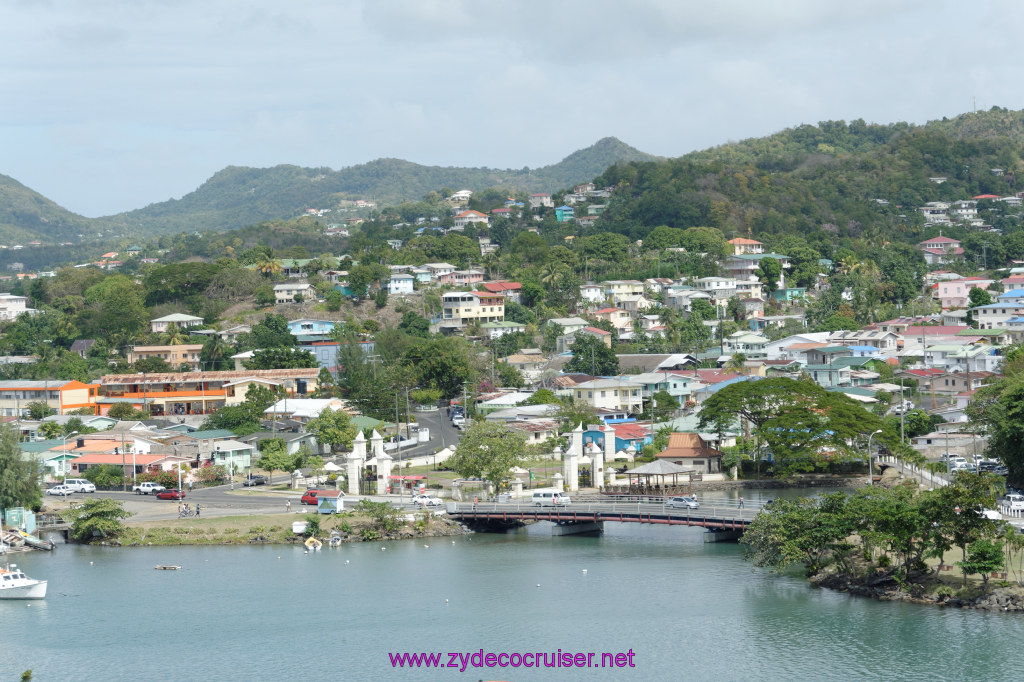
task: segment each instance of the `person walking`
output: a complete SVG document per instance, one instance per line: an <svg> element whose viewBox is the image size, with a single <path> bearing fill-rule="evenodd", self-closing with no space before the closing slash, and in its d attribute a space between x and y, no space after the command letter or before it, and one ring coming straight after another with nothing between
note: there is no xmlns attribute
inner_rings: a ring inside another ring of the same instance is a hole
<svg viewBox="0 0 1024 682"><path fill-rule="evenodd" d="M743 509L744 507L744 499L741 495L739 498L739 503L738 505L739 509Z"/></svg>
<svg viewBox="0 0 1024 682"><path fill-rule="evenodd" d="M197 518L200 516L200 506L197 502L195 509L195 514Z"/></svg>
<svg viewBox="0 0 1024 682"><path fill-rule="evenodd" d="M290 500L286 500L286 512L290 513L291 509L291 504Z"/></svg>

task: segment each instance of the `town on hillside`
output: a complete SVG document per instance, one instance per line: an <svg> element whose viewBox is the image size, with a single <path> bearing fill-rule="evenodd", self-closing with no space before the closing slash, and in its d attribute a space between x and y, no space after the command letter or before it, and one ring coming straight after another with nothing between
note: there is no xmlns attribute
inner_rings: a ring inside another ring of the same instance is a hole
<svg viewBox="0 0 1024 682"><path fill-rule="evenodd" d="M355 495L396 495L414 488L444 497L523 495L543 486L572 493L669 495L692 491L695 483L813 474L862 475L885 469L937 486L961 472L986 472L1018 481L1024 463L1006 446L1007 418L978 406L1001 400L1017 375L1024 324L1024 261L1012 259L1016 242L986 220L987 212L1019 219L1022 193L929 202L917 211L882 200L864 200L867 210L896 211L923 236L913 243L807 240L792 232L729 234L717 228L654 226L640 240L605 228L622 209L615 184L585 183L554 195L443 190L415 205L382 208L369 218L328 225L317 222L329 209L308 209L281 246L209 235L176 242L165 239L106 253L98 261L6 276L9 292L0 293L0 414L41 485L86 478L102 488L123 490L147 480L176 485L216 485L251 479L256 471L289 473L288 485L331 486ZM498 477L481 480L464 442L512 433L517 453Z"/></svg>

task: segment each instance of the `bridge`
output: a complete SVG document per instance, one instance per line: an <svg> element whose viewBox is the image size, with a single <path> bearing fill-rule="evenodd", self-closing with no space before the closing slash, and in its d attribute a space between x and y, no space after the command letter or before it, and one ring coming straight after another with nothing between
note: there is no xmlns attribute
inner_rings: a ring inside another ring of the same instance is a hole
<svg viewBox="0 0 1024 682"><path fill-rule="evenodd" d="M553 535L600 533L605 522L655 524L703 527L709 531L705 539L706 543L738 539L760 510L759 508L739 508L736 504L704 505L697 509L679 509L666 507L664 503L647 501L627 502L618 501L575 504L563 507L537 507L530 502L514 503L481 503L451 502L447 504L448 515L480 531L500 531L537 521L549 521L554 523Z"/></svg>

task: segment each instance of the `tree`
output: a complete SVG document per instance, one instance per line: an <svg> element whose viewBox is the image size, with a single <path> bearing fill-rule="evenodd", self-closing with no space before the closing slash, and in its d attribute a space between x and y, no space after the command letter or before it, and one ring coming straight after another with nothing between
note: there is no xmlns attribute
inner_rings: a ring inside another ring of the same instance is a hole
<svg viewBox="0 0 1024 682"><path fill-rule="evenodd" d="M273 348L278 347L292 347L297 345L297 341L288 328L288 321L283 315L267 313L263 320L253 326L250 332L240 335L239 342L239 351Z"/></svg>
<svg viewBox="0 0 1024 682"><path fill-rule="evenodd" d="M14 507L22 507L38 510L42 502L42 496L38 481L38 471L34 460L24 459L18 441L18 435L10 426L5 424L0 429L0 508L5 510Z"/></svg>
<svg viewBox="0 0 1024 682"><path fill-rule="evenodd" d="M310 351L296 348L273 347L255 351L251 359L243 361L244 368L252 370L307 368L314 368L319 366L317 359Z"/></svg>
<svg viewBox="0 0 1024 682"><path fill-rule="evenodd" d="M594 407L588 403L570 398L562 402L555 413L555 417L559 422L562 431L570 431L582 423L585 427L589 424L596 424L598 420L596 411Z"/></svg>
<svg viewBox="0 0 1024 682"><path fill-rule="evenodd" d="M119 403L112 406L106 415L120 421L139 420L149 418L149 413L144 411L135 409L130 403Z"/></svg>
<svg viewBox="0 0 1024 682"><path fill-rule="evenodd" d="M755 273L769 294L777 289L782 270L781 265L776 259L769 257L765 257L759 262L759 267Z"/></svg>
<svg viewBox="0 0 1024 682"><path fill-rule="evenodd" d="M846 510L846 496L842 493L831 493L818 500L807 499L791 500L779 499L756 516L739 541L745 546L745 558L758 566L781 572L791 565L803 564L806 576L816 575L832 561L836 555L849 551L847 539L853 532L852 516Z"/></svg>
<svg viewBox="0 0 1024 682"><path fill-rule="evenodd" d="M673 415L680 407L678 400L671 395L666 389L662 389L653 394L653 400L649 408L650 416L655 422L664 421Z"/></svg>
<svg viewBox="0 0 1024 682"><path fill-rule="evenodd" d="M37 430L38 434L47 440L59 438L61 435L62 430L59 423L52 421L43 421L39 426Z"/></svg>
<svg viewBox="0 0 1024 682"><path fill-rule="evenodd" d="M34 401L27 405L30 420L41 421L47 416L56 414L56 410L48 406L48 404L44 401Z"/></svg>
<svg viewBox="0 0 1024 682"><path fill-rule="evenodd" d="M430 337L429 326L429 321L417 313L412 311L407 311L402 318L397 328L412 336L425 339Z"/></svg>
<svg viewBox="0 0 1024 682"><path fill-rule="evenodd" d="M267 472L269 481L272 483L273 471L289 471L294 460L288 453L284 440L280 438L269 438L260 441L258 445L260 456L258 463L259 468Z"/></svg>
<svg viewBox="0 0 1024 682"><path fill-rule="evenodd" d="M204 344L200 354L202 366L205 371L215 371L233 368L233 364L230 358L231 350L231 346L218 335L212 335Z"/></svg>
<svg viewBox="0 0 1024 682"><path fill-rule="evenodd" d="M979 287L972 287L969 291L968 295L969 301L969 307L975 307L989 305L993 302L990 293L986 290Z"/></svg>
<svg viewBox="0 0 1024 682"><path fill-rule="evenodd" d="M386 287L382 286L377 292L374 297L375 306L378 310L383 308L387 305L388 297L388 291Z"/></svg>
<svg viewBox="0 0 1024 682"><path fill-rule="evenodd" d="M124 531L122 520L132 516L131 512L126 511L121 502L107 498L85 500L79 507L66 510L62 514L63 518L72 524L71 536L80 541L89 541L93 536L108 537L115 537Z"/></svg>
<svg viewBox="0 0 1024 682"><path fill-rule="evenodd" d="M260 307L273 305L276 301L276 296L272 287L268 285L256 287L254 294L255 303Z"/></svg>
<svg viewBox="0 0 1024 682"><path fill-rule="evenodd" d="M463 392L463 383L470 380L473 374L470 362L470 349L466 340L456 337L441 337L419 341L406 352L403 363L413 368L419 379L413 384L425 387L432 387L441 390L444 397L449 400Z"/></svg>
<svg viewBox="0 0 1024 682"><path fill-rule="evenodd" d="M966 559L957 563L961 568L965 575L980 574L983 582L983 595L987 595L989 577L991 573L1002 569L1005 565L1005 559L1002 544L992 539L984 538L971 543L967 548L967 554Z"/></svg>
<svg viewBox="0 0 1024 682"><path fill-rule="evenodd" d="M602 340L590 334L576 333L574 343L569 347L573 357L564 365L564 372L569 373L585 373L597 376L612 376L619 373L619 361L613 350L606 346Z"/></svg>
<svg viewBox="0 0 1024 682"><path fill-rule="evenodd" d="M530 461L526 453L526 434L508 429L504 424L489 422L475 422L467 431L457 446L455 453L445 463L462 477L480 477L492 484L496 492L502 490L502 485L512 478L512 470L517 467L522 467Z"/></svg>
<svg viewBox="0 0 1024 682"><path fill-rule="evenodd" d="M315 435L319 443L330 445L332 453L350 447L357 433L356 427L351 424L351 419L348 413L340 409L334 410L327 406L317 417L311 420L306 424L306 431Z"/></svg>

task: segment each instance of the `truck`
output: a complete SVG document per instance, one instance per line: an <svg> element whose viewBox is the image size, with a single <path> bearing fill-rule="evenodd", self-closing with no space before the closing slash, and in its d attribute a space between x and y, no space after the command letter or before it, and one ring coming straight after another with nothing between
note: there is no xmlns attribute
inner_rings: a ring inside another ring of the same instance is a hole
<svg viewBox="0 0 1024 682"><path fill-rule="evenodd" d="M131 490L137 494L142 494L147 495L151 493L157 493L166 489L165 486L155 482L144 482L133 486Z"/></svg>

